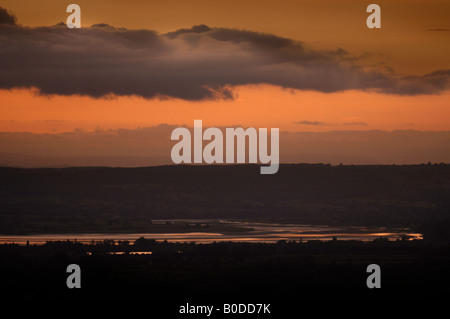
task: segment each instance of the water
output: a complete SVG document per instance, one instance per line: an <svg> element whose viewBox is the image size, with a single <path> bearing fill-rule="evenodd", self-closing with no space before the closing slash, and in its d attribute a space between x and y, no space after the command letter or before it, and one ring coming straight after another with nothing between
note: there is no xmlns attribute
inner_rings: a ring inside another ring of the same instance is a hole
<svg viewBox="0 0 450 319"><path fill-rule="evenodd" d="M291 241L328 240L335 238L339 240L353 240L370 241L379 237L385 237L391 240L395 240L400 239L405 236L408 240L417 239L422 239L422 234L412 232L407 228L361 227L337 227L294 224L265 223L223 220L170 220L171 223L180 223L185 224L189 223L216 226L224 225L230 226L251 228L253 230L239 231L228 231L206 232L160 233L92 233L58 234L16 235L0 235L0 244L7 243L26 244L27 240L31 244L43 244L48 241L63 241L68 240L89 243L93 241L101 241L105 240L124 241L134 242L138 238L142 237L159 241L167 240L169 242L186 242L207 243L224 241L241 242L267 242L265 243L277 242L281 240ZM153 223L166 223L166 220L160 220Z"/></svg>

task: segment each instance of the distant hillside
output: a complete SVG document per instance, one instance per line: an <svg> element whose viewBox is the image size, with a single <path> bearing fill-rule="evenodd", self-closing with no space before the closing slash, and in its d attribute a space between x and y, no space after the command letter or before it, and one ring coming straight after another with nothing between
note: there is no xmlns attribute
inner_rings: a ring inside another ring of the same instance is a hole
<svg viewBox="0 0 450 319"><path fill-rule="evenodd" d="M281 165L278 173L273 175L259 175L259 165L187 166L165 166L134 168L116 168L96 167L37 169L0 168L0 233L87 231L144 231L153 219L182 218L223 218L292 221L308 224L333 224L419 227L432 222L443 224L449 221L450 201L450 166L445 164L433 165L375 166L347 166L311 165Z"/></svg>

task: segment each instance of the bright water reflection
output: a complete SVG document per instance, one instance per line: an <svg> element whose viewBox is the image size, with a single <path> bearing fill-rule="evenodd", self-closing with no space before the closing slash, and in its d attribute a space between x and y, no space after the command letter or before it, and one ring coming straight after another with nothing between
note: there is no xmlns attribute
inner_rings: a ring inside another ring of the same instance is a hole
<svg viewBox="0 0 450 319"><path fill-rule="evenodd" d="M243 242L276 242L280 240L292 241L325 240L331 240L335 238L339 240L353 240L370 241L379 237L385 237L390 240L405 239L409 240L416 239L422 239L422 234L410 232L407 228L393 228L375 227L371 228L365 227L338 227L307 225L252 222L221 220L169 220L173 223L200 223L209 225L226 224L238 227L244 227L252 229L247 231L203 232L161 233L97 233L57 234L17 235L0 235L0 243L7 243L26 244L27 240L31 244L43 244L48 241L63 241L68 240L86 243L106 240L123 241L128 241L132 243L137 239L141 237L148 239L154 239L160 241L166 240L169 242L186 242L207 243L224 241ZM159 220L154 223L163 223L168 222L165 220Z"/></svg>

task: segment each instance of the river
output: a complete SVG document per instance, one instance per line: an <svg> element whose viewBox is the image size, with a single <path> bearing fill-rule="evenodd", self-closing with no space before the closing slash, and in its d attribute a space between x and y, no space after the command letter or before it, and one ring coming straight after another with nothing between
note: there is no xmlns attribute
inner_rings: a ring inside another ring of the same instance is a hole
<svg viewBox="0 0 450 319"><path fill-rule="evenodd" d="M370 241L379 237L383 237L393 240L404 238L408 240L417 239L422 239L422 234L412 232L406 228L362 227L339 227L293 224L270 223L224 220L188 220L165 220L153 221L156 223L197 223L206 224L211 223L232 225L238 227L244 227L251 230L243 231L210 232L206 231L166 233L87 233L53 234L15 235L0 235L0 244L8 243L25 244L28 242L31 244L43 244L48 241L63 241L68 240L86 243L94 241L112 240L117 241L128 241L131 243L141 237L148 239L154 239L160 241L166 240L169 242L186 242L207 243L224 241L243 242L265 242L269 243L283 240L290 241L331 240L335 238L338 240L353 240Z"/></svg>

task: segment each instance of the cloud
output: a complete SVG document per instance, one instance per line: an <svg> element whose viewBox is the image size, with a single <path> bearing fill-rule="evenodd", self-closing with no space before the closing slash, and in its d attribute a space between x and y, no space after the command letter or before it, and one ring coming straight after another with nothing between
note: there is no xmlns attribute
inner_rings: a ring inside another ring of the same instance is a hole
<svg viewBox="0 0 450 319"><path fill-rule="evenodd" d="M324 126L329 125L329 123L317 121L309 121L303 120L305 121L299 121L294 123L296 124L305 125L320 126Z"/></svg>
<svg viewBox="0 0 450 319"><path fill-rule="evenodd" d="M171 133L177 126L161 124L160 125L135 129L113 129L104 130L100 128L93 131L86 131L79 129L69 132L50 134L49 133L37 134L25 132L0 132L0 145L1 153L20 154L35 156L43 156L62 157L66 156L77 157L92 157L115 156L122 156L126 154L130 156L164 156L170 159L170 152L172 144L171 138Z"/></svg>
<svg viewBox="0 0 450 319"><path fill-rule="evenodd" d="M440 70L421 76L403 76L392 72L368 71L358 64L359 60L343 49L329 50L314 50L304 43L290 39L253 31L211 27L200 25L163 34L150 30L130 30L99 23L87 28L69 29L63 24L47 27L32 28L8 24L0 24L0 88L37 87L41 94L84 95L95 97L134 95L146 98L178 98L188 100L219 99L234 99L234 86L250 84L269 84L289 89L312 90L323 92L335 92L345 90L370 90L391 94L435 94L449 88L450 70Z"/></svg>
<svg viewBox="0 0 450 319"><path fill-rule="evenodd" d="M350 126L367 126L367 123L359 121L350 122L346 122L341 124L336 123L334 124L326 122L318 121L312 121L304 120L302 121L294 122L294 124L304 125L319 126L341 125Z"/></svg>
<svg viewBox="0 0 450 319"><path fill-rule="evenodd" d="M343 123L343 125L350 126L365 126L368 124L364 122L345 122L347 123Z"/></svg>
<svg viewBox="0 0 450 319"><path fill-rule="evenodd" d="M1 7L0 8L0 24L4 24L15 25L17 20L16 16L11 12Z"/></svg>
<svg viewBox="0 0 450 319"><path fill-rule="evenodd" d="M51 134L41 134L14 132L0 132L0 165L23 166L125 166L141 166L173 164L170 155L171 150L176 141L170 140L171 132L178 126L161 124L156 126L133 129L96 130L92 132L77 130L71 132ZM431 131L397 130L392 132L376 130L312 132L280 132L280 160L284 163L313 162L355 164L375 164L445 162L450 163L450 131Z"/></svg>

